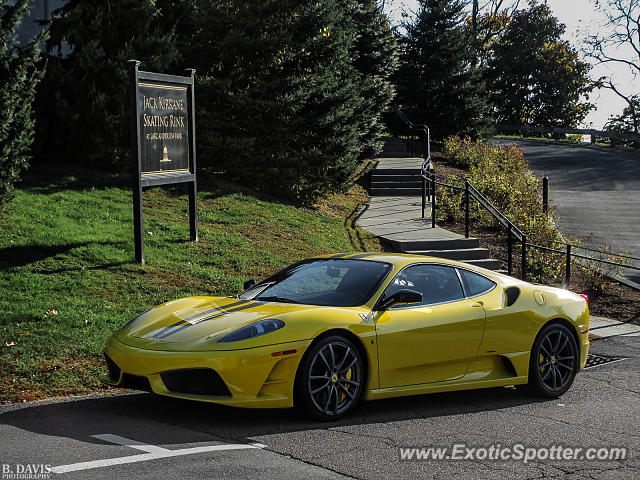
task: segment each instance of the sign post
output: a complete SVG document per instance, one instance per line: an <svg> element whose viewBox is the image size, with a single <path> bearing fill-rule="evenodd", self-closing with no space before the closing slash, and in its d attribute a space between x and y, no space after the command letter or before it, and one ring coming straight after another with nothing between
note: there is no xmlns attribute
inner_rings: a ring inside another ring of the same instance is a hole
<svg viewBox="0 0 640 480"><path fill-rule="evenodd" d="M144 187L182 183L188 183L189 200L190 239L198 242L196 163L194 69L187 69L188 76L178 76L139 71L140 62L136 60L129 60L130 74L131 130L133 161L133 197L135 256L138 263L144 263L144 231L142 193Z"/></svg>

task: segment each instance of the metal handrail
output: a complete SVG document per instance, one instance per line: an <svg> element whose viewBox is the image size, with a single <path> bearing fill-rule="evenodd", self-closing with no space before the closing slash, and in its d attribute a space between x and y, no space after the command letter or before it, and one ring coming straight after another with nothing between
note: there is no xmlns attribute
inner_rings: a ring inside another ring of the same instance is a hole
<svg viewBox="0 0 640 480"><path fill-rule="evenodd" d="M428 169L432 168L431 163L430 135L430 130L428 126L424 124L415 124L409 120L409 119L399 107L395 107L395 112L408 127L412 130L417 130L425 133L425 137L424 142L425 146L425 150L423 154L424 160L422 166L422 170Z"/></svg>
<svg viewBox="0 0 640 480"><path fill-rule="evenodd" d="M408 127L411 130L417 130L424 133L424 141L423 162L421 166L421 186L422 195L421 214L422 218L425 218L426 205L427 201L427 187L428 183L422 174L422 172L429 171L435 174L434 168L431 159L430 134L430 130L428 126L423 124L413 124L399 107L395 107L395 112ZM430 186L428 194L432 201L435 201L435 189ZM432 215L432 226L435 226L434 219Z"/></svg>

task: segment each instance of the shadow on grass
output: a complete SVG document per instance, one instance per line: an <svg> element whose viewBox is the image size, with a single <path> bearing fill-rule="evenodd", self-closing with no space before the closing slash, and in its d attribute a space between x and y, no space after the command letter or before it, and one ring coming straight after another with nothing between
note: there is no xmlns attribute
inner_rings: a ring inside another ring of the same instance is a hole
<svg viewBox="0 0 640 480"><path fill-rule="evenodd" d="M25 174L18 187L26 192L46 195L66 191L77 191L86 190L94 188L98 189L119 187L120 188L129 188L131 184L131 177L127 174L106 172L75 168L69 169L68 168L34 167Z"/></svg>
<svg viewBox="0 0 640 480"><path fill-rule="evenodd" d="M131 191L131 175L126 173L112 173L101 171L78 168L33 167L24 176L18 187L26 192L46 195L66 191L80 191L92 189L119 188ZM282 198L253 190L251 188L234 183L212 168L198 168L198 193L206 199L213 199L233 194L241 194L253 197L259 200L294 206L301 206ZM144 192L151 189L161 189L171 196L182 196L187 194L187 183L144 188Z"/></svg>
<svg viewBox="0 0 640 480"><path fill-rule="evenodd" d="M5 269L21 267L66 253L73 249L83 247L90 245L119 245L118 243L108 242L77 242L68 244L54 245L47 245L37 244L12 246L0 249L0 269ZM134 262L130 262L114 262L100 265L82 266L72 266L67 268L49 269L42 269L36 273L57 273L87 269L90 270L110 268Z"/></svg>
<svg viewBox="0 0 640 480"><path fill-rule="evenodd" d="M72 249L80 247L87 246L90 242L80 242L61 245L39 245L41 244L13 246L0 249L0 268L22 267L33 263L65 253Z"/></svg>

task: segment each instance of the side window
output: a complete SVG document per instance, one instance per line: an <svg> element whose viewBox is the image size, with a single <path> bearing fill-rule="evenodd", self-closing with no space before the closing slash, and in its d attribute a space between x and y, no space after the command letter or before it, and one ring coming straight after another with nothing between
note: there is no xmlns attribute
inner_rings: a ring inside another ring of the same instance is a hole
<svg viewBox="0 0 640 480"><path fill-rule="evenodd" d="M471 297L479 295L492 289L495 285L495 283L487 278L467 270L459 269L467 295Z"/></svg>
<svg viewBox="0 0 640 480"><path fill-rule="evenodd" d="M408 267L398 274L388 287L385 293L387 296L391 295L400 290L405 289L415 290L422 293L423 297L422 305L426 305L459 300L464 298L462 287L454 268L440 265L428 265L416 265Z"/></svg>

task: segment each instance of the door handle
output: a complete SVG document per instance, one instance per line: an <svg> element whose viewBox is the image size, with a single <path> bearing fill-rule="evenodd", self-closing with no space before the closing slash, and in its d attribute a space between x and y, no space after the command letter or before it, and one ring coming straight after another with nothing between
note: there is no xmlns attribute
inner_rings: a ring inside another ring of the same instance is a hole
<svg viewBox="0 0 640 480"><path fill-rule="evenodd" d="M484 306L484 302L482 301L478 301L474 303L470 306L475 307L482 307Z"/></svg>

